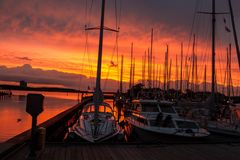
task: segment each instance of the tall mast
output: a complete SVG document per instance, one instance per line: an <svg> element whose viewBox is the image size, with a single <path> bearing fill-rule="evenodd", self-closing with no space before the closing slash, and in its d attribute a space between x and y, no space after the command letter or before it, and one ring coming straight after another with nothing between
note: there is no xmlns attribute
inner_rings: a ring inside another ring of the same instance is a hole
<svg viewBox="0 0 240 160"><path fill-rule="evenodd" d="M192 57L192 78L191 85L191 89L194 93L194 78L195 64L195 34L192 36L194 36L193 43Z"/></svg>
<svg viewBox="0 0 240 160"><path fill-rule="evenodd" d="M206 79L207 75L206 77L207 68L206 70L206 65L205 63L204 74L204 93L206 93L207 89L207 84Z"/></svg>
<svg viewBox="0 0 240 160"><path fill-rule="evenodd" d="M152 74L153 79L152 77L152 84L154 89L155 87L155 57L153 55L153 65L152 70L153 76Z"/></svg>
<svg viewBox="0 0 240 160"><path fill-rule="evenodd" d="M148 86L150 89L151 84L150 71L151 73L150 69L150 65L151 61L150 62L151 57L150 59L150 52L148 47Z"/></svg>
<svg viewBox="0 0 240 160"><path fill-rule="evenodd" d="M180 74L180 90L182 93L182 74L183 60L183 43L181 43L181 61Z"/></svg>
<svg viewBox="0 0 240 160"><path fill-rule="evenodd" d="M228 63L228 85L227 83L228 86L228 90L227 88L228 93L229 94L227 94L230 99L231 93L231 44L229 44L229 46L228 59L227 58L228 62L227 65Z"/></svg>
<svg viewBox="0 0 240 160"><path fill-rule="evenodd" d="M174 64L176 64L175 68L176 74L175 80L176 84L175 89L178 90L178 58L176 53L176 63Z"/></svg>
<svg viewBox="0 0 240 160"><path fill-rule="evenodd" d="M103 99L103 94L101 90L101 72L102 58L103 40L104 26L104 22L105 4L105 0L102 0L101 18L100 25L99 45L98 54L97 74L96 81L96 87L93 98L94 103L95 107L94 116L94 135L98 134L97 133L97 118L99 106L102 103Z"/></svg>
<svg viewBox="0 0 240 160"><path fill-rule="evenodd" d="M238 61L239 67L240 69L240 53L238 41L236 29L235 24L233 11L232 7L231 0L228 0L230 12L232 25L233 29L235 43L237 55L238 57Z"/></svg>
<svg viewBox="0 0 240 160"><path fill-rule="evenodd" d="M152 70L153 56L153 28L151 31L151 42L150 55L150 77L149 86L151 89L152 85Z"/></svg>
<svg viewBox="0 0 240 160"><path fill-rule="evenodd" d="M215 108L215 27L216 19L215 4L215 0L212 0L212 83L211 90L212 102L212 106L214 110Z"/></svg>
<svg viewBox="0 0 240 160"><path fill-rule="evenodd" d="M159 70L159 65L157 63L156 67L156 71L155 82L155 88L158 88L158 84Z"/></svg>
<svg viewBox="0 0 240 160"><path fill-rule="evenodd" d="M186 68L186 73L185 74L186 78L185 76L186 80L186 90L190 89L189 88L189 70L188 61L188 57L186 56L185 62Z"/></svg>
<svg viewBox="0 0 240 160"><path fill-rule="evenodd" d="M143 69L142 74L142 83L145 87L145 75L146 61L146 50L143 58L143 63L142 66L143 68L142 71Z"/></svg>
<svg viewBox="0 0 240 160"><path fill-rule="evenodd" d="M164 91L166 91L166 84L168 80L168 46L167 44L167 49L165 53L165 61L164 74Z"/></svg>
<svg viewBox="0 0 240 160"><path fill-rule="evenodd" d="M98 107L103 100L103 95L101 89L101 73L102 57L103 42L104 26L104 22L105 6L105 0L102 0L101 18L100 25L100 32L99 41L98 58L97 71L96 84L96 88L94 94L94 103L96 107L95 110L96 115L98 112Z"/></svg>
<svg viewBox="0 0 240 160"><path fill-rule="evenodd" d="M132 79L132 86L134 86L135 80L135 57L133 60L133 66Z"/></svg>
<svg viewBox="0 0 240 160"><path fill-rule="evenodd" d="M161 66L160 64L159 71L159 75L158 86L161 90Z"/></svg>
<svg viewBox="0 0 240 160"><path fill-rule="evenodd" d="M121 59L121 67L120 80L120 93L122 93L123 89L122 81L123 79L123 66L124 58L122 54Z"/></svg>
<svg viewBox="0 0 240 160"><path fill-rule="evenodd" d="M130 71L130 75L129 88L130 90L132 87L132 80L133 70L132 66L133 68L133 43L131 43L131 58Z"/></svg>
<svg viewBox="0 0 240 160"><path fill-rule="evenodd" d="M199 91L198 80L198 64L197 66L198 62L197 55L195 55L195 92L198 92Z"/></svg>
<svg viewBox="0 0 240 160"><path fill-rule="evenodd" d="M168 83L167 87L167 90L171 89L170 88L170 83L172 71L172 59L170 59L169 74L168 72L169 76L168 74L168 80L167 85Z"/></svg>

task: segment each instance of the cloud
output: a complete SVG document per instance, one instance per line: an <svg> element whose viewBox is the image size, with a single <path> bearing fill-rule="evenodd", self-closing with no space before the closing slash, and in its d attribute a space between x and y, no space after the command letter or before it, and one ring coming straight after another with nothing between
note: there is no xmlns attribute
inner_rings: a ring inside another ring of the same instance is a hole
<svg viewBox="0 0 240 160"><path fill-rule="evenodd" d="M8 81L19 82L20 80L24 80L28 82L29 83L48 84L57 85L64 85L62 86L78 89L87 90L88 86L89 86L93 89L95 85L95 78L87 78L86 76L79 74L74 74L61 72L54 70L44 70L37 68L32 68L32 66L28 64L23 64L25 65L21 66L9 68L5 66L0 66L0 69L1 81ZM119 82L112 80L102 80L102 86L103 90L108 91L116 91L118 86ZM124 83L124 86L126 86L126 83Z"/></svg>
<svg viewBox="0 0 240 160"><path fill-rule="evenodd" d="M28 57L14 57L17 59L27 61L32 61L32 59Z"/></svg>

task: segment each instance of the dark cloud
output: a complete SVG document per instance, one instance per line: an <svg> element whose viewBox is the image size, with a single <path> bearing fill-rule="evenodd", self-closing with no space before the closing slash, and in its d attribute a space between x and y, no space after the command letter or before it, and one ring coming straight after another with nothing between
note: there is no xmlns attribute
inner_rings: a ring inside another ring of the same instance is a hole
<svg viewBox="0 0 240 160"><path fill-rule="evenodd" d="M14 57L17 59L27 61L32 61L32 59L28 57Z"/></svg>
<svg viewBox="0 0 240 160"><path fill-rule="evenodd" d="M26 65L16 67L8 68L5 66L0 66L0 73L1 77L0 80L3 81L8 81L19 82L20 80L24 80L30 83L46 84L61 85L72 88L81 89L87 89L89 85L93 89L95 85L95 78L87 78L86 76L82 75L67 73L61 72L54 70L44 70L37 68L32 68L32 66L28 64L24 64ZM102 85L104 85L103 89L107 91L116 91L118 86L118 82L113 80L106 80L102 80ZM107 86L106 84L105 86L106 82L107 81ZM123 85L126 86L126 84Z"/></svg>
<svg viewBox="0 0 240 160"><path fill-rule="evenodd" d="M69 1L63 0L31 0L21 0L21 3L17 0L2 0L0 6L0 30L5 31L14 31L20 33L42 32L48 34L61 32L66 35L69 34L79 35L84 28L84 26L90 20L94 26L99 23L99 19L100 1L94 1L90 15L91 1L87 0L73 0ZM207 0L147 0L122 0L118 1L119 7L121 1L121 26L131 26L136 31L123 31L124 33L128 32L139 35L138 30L144 32L145 30L149 31L151 27L161 28L161 36L166 33L170 35L177 35L182 36L181 33L184 32L190 33L195 11L211 11L211 1ZM115 16L114 9L114 1L108 0L106 4L106 25L113 26L115 21L114 20ZM228 11L227 0L217 0L217 11ZM234 6L240 6L240 1L232 0ZM87 6L89 12L85 12ZM205 19L209 19L205 15ZM234 7L236 11L238 9ZM119 18L120 10L118 16Z"/></svg>

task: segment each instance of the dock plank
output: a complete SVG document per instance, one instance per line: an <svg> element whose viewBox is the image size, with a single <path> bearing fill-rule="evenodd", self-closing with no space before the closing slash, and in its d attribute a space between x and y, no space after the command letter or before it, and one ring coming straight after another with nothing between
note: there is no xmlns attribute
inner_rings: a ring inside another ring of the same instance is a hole
<svg viewBox="0 0 240 160"><path fill-rule="evenodd" d="M240 145L218 144L191 144L161 145L134 145L118 144L114 145L110 144L99 144L95 145L91 144L81 144L73 143L75 144L55 143L57 144L51 143L52 144L47 144L45 150L39 153L39 160L69 160L73 159L90 160L103 160L107 159L112 160L146 160L144 159L153 160L160 159L177 160L181 159L188 160L225 160L234 160L238 158L240 154ZM13 153L4 158L4 160L21 160L25 159L29 151L27 144L26 146Z"/></svg>

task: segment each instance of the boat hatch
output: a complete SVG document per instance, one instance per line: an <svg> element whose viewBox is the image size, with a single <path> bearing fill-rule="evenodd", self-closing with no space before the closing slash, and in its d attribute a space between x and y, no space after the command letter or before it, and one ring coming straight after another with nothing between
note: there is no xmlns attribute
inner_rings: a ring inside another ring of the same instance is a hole
<svg viewBox="0 0 240 160"><path fill-rule="evenodd" d="M188 121L184 121L176 120L176 125L177 123L178 128L185 129L199 129L198 125L194 122Z"/></svg>

